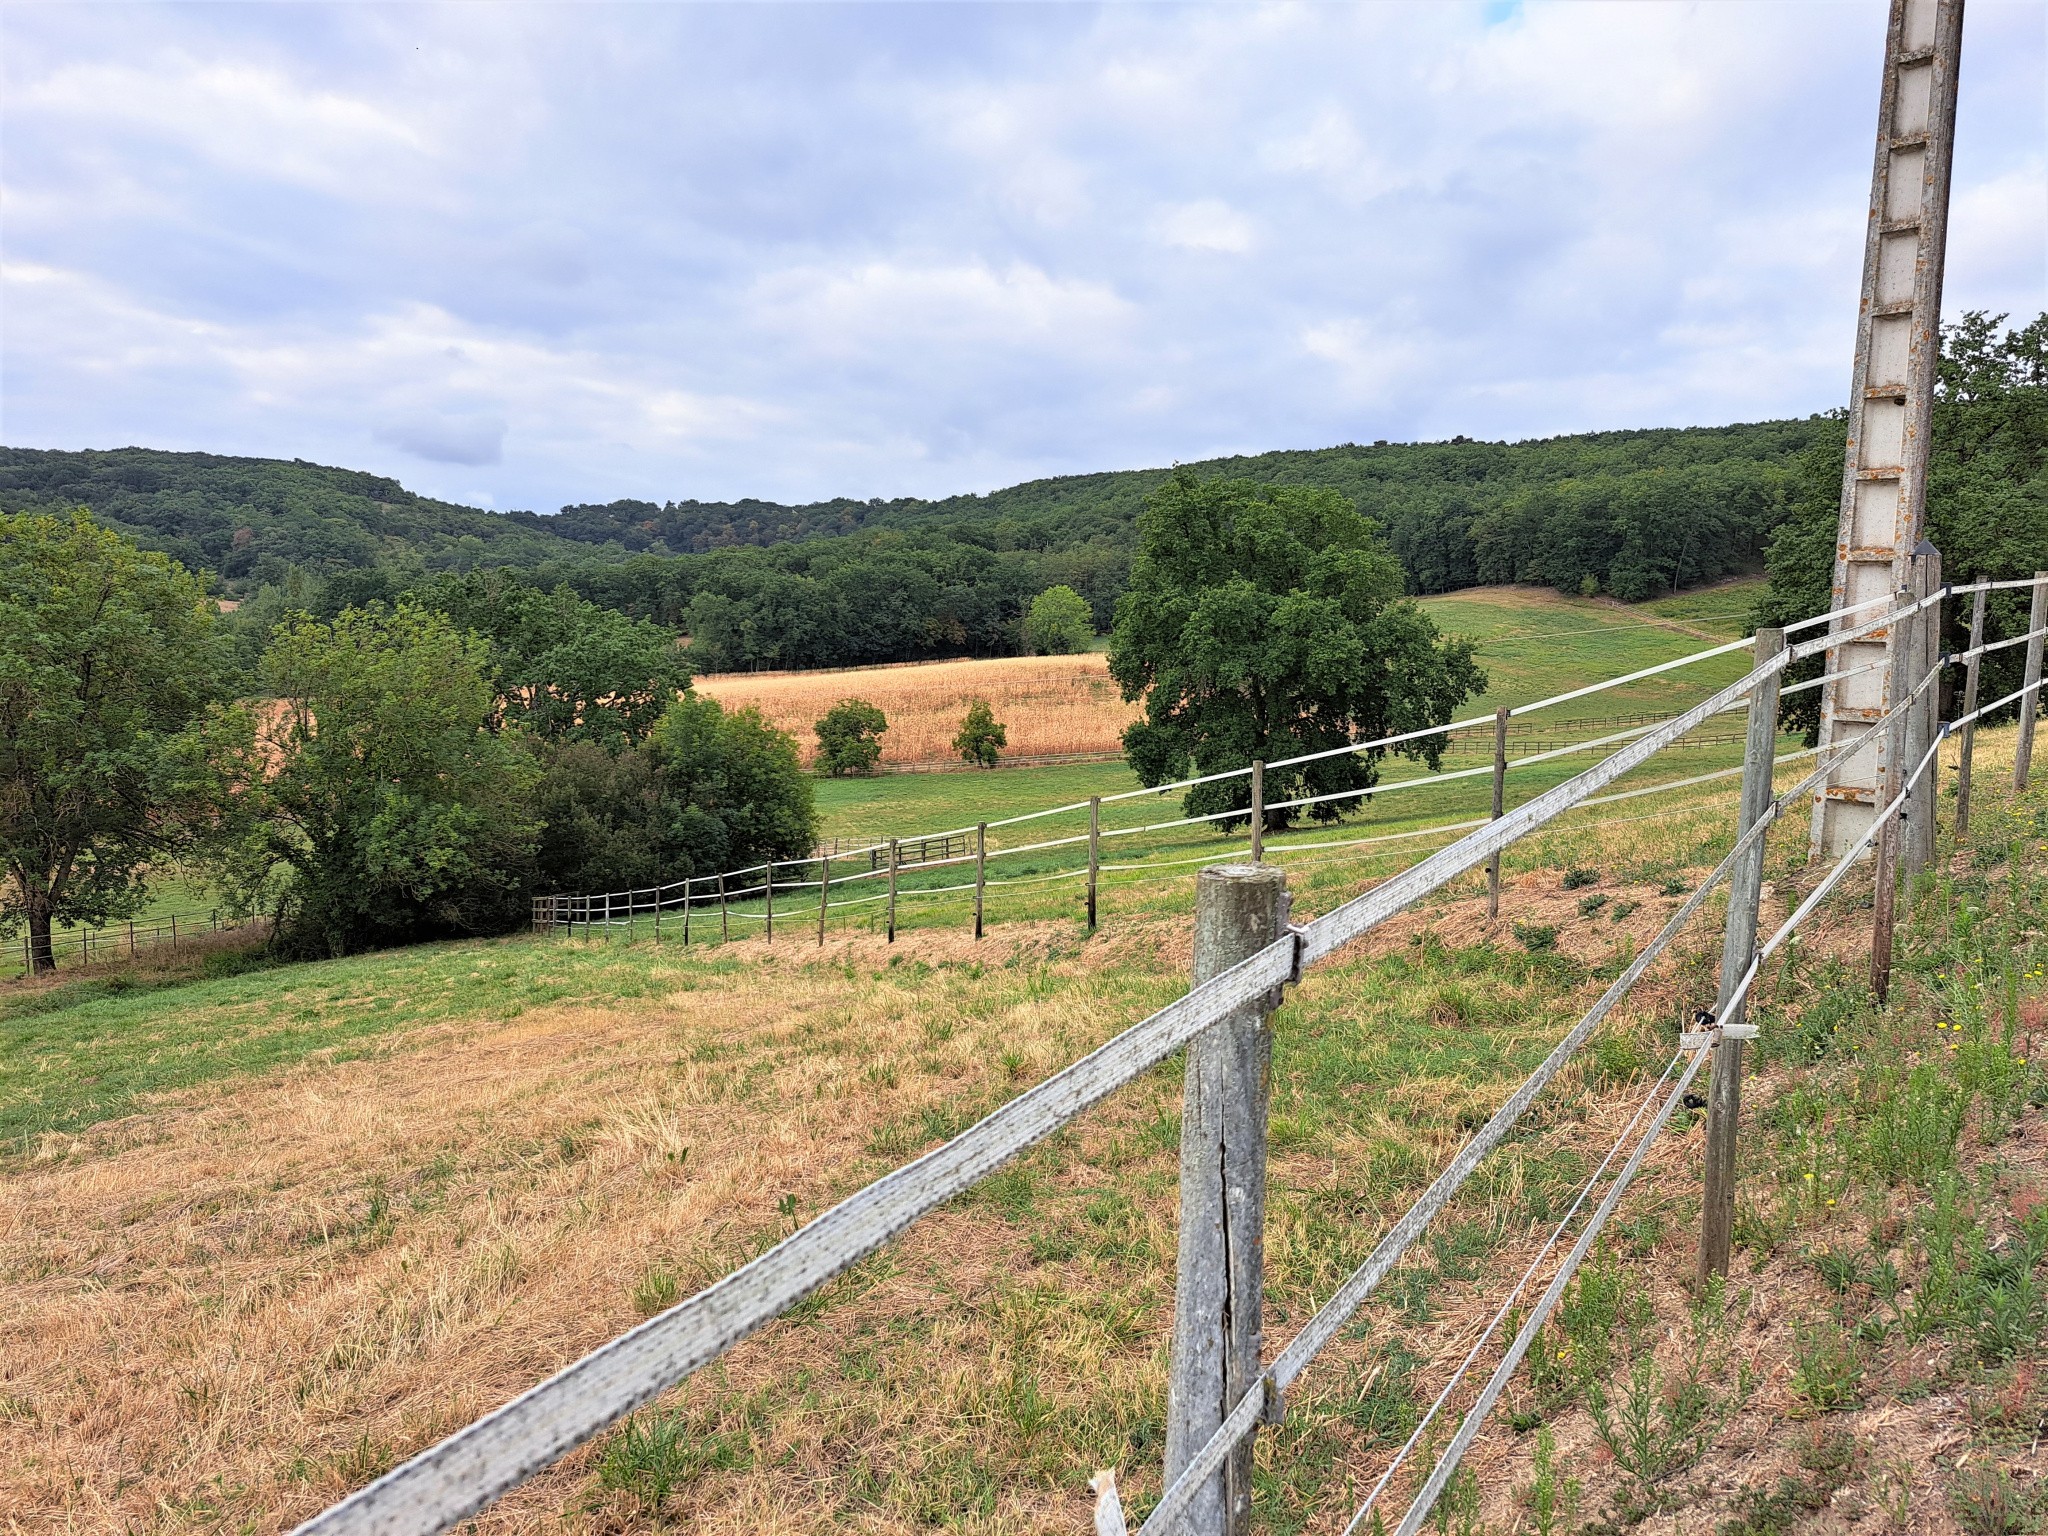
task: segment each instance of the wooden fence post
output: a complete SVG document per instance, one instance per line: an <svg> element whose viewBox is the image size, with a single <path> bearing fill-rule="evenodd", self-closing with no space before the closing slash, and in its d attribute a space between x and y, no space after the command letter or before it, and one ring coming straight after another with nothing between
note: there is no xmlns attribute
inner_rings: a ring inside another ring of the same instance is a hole
<svg viewBox="0 0 2048 1536"><path fill-rule="evenodd" d="M1962 704L1959 712L1963 720L1957 781L1956 842L1960 844L1968 829L1976 722L1971 718L1977 709L1980 658L1976 653L1982 645L1988 593L1981 585L1973 598Z"/></svg>
<svg viewBox="0 0 2048 1536"><path fill-rule="evenodd" d="M1932 609L1923 609L1914 614L1909 637L1902 637L1903 648L1895 653L1901 662L1902 685L1895 698L1915 697L1906 713L1904 755L1900 764L1901 783L1924 756L1932 739L1928 726L1927 701L1933 687L1921 688L1926 679L1926 637L1932 626ZM1898 866L1901 880L1909 886L1922 867L1922 798L1920 793L1913 793L1899 812ZM1929 595L1931 567L1924 540L1911 561L1911 591L1916 603Z"/></svg>
<svg viewBox="0 0 2048 1536"><path fill-rule="evenodd" d="M719 908L721 944L729 941L729 913L725 875L721 872L717 875L716 886Z"/></svg>
<svg viewBox="0 0 2048 1536"><path fill-rule="evenodd" d="M1087 925L1091 933L1096 928L1098 918L1099 824L1100 796L1091 796L1089 804L1088 861L1086 898Z"/></svg>
<svg viewBox="0 0 2048 1536"><path fill-rule="evenodd" d="M1261 1371L1263 1236L1271 1049L1269 996L1204 1029L1186 1047L1180 1170L1178 1262L1169 1372L1164 1478L1173 1483L1241 1397L1257 1383ZM1228 865L1202 869L1198 875L1193 978L1198 986L1273 943L1285 930L1289 914L1285 871L1276 867ZM1248 1439L1195 1497L1185 1517L1186 1529L1201 1533L1241 1533L1249 1529L1251 1444Z"/></svg>
<svg viewBox="0 0 2048 1536"><path fill-rule="evenodd" d="M1264 775L1265 763L1261 760L1256 760L1251 764L1250 779L1251 796L1250 819L1250 861L1255 865L1263 862L1263 838L1265 814Z"/></svg>
<svg viewBox="0 0 2048 1536"><path fill-rule="evenodd" d="M886 917L887 942L893 944L896 939L896 925L898 878L900 859L899 840L892 837L889 842L888 857L888 875Z"/></svg>
<svg viewBox="0 0 2048 1536"><path fill-rule="evenodd" d="M1504 707L1496 710L1491 819L1498 820L1504 812L1507 733L1510 711ZM1489 858L1487 868L1489 922L1498 918L1501 871L1501 852L1497 849Z"/></svg>
<svg viewBox="0 0 2048 1536"><path fill-rule="evenodd" d="M127 922L128 947L131 960L135 958L137 951L134 922L132 918Z"/></svg>
<svg viewBox="0 0 2048 1536"><path fill-rule="evenodd" d="M176 916L174 913L170 919L170 945L174 956L177 951L178 937Z"/></svg>
<svg viewBox="0 0 2048 1536"><path fill-rule="evenodd" d="M2014 786L2016 791L2024 791L2028 787L2043 660L2043 627L2048 624L2048 572L2036 571L2028 624L2030 636L2025 652L2024 693L2020 701L2018 738L2016 749Z"/></svg>
<svg viewBox="0 0 2048 1536"><path fill-rule="evenodd" d="M986 843L986 822L977 825L975 856L974 904L973 913L973 933L976 940L982 939L983 932Z"/></svg>
<svg viewBox="0 0 2048 1536"><path fill-rule="evenodd" d="M818 912L817 943L821 948L825 940L827 912L829 901L830 869L830 854L822 857L819 862L820 882L820 903Z"/></svg>
<svg viewBox="0 0 2048 1536"><path fill-rule="evenodd" d="M1910 673L1915 636L1911 590L1899 591L1891 628L1893 663L1889 701L1896 711L1887 729L1885 743L1887 762L1879 778L1882 796L1877 805L1880 810L1899 794L1905 775L1908 709L1898 708L1905 696L1903 681ZM1888 1000L1894 936L1898 861L1901 838L1898 813L1888 817L1879 833L1874 861L1874 896L1871 950L1871 987L1880 1006Z"/></svg>
<svg viewBox="0 0 2048 1536"><path fill-rule="evenodd" d="M683 883L683 943L687 949L691 940L691 925L693 898L692 889L695 877L689 875Z"/></svg>
<svg viewBox="0 0 2048 1536"><path fill-rule="evenodd" d="M1917 628L1919 663L1915 684L1925 686L1916 710L1917 744L1910 760L1916 765L1940 740L1942 678L1932 675L1940 670L1944 603L1938 598L1944 587L1941 555L1932 543L1923 539L1915 560L1918 596L1938 599L1920 614ZM1905 833L1910 851L1906 866L1907 876L1916 876L1933 864L1937 847L1939 763L1937 758L1914 792Z"/></svg>
<svg viewBox="0 0 2048 1536"><path fill-rule="evenodd" d="M663 886L659 883L653 888L654 912L654 940L658 946L661 938L661 924L663 904Z"/></svg>
<svg viewBox="0 0 2048 1536"><path fill-rule="evenodd" d="M1747 1006L1729 1002L1755 955L1766 838L1760 837L1739 857L1731 871L1716 1017L1724 1033L1714 1046L1709 1092L1700 1253L1700 1277L1728 1274L1734 1207L1736 1150L1740 1116L1744 1045L1740 1034ZM1746 835L1764 817L1773 799L1778 707L1782 670L1757 685L1750 698L1736 838ZM1780 627L1759 628L1754 639L1754 665L1761 666L1784 652L1786 639Z"/></svg>
<svg viewBox="0 0 2048 1536"><path fill-rule="evenodd" d="M774 909L773 904L775 860L770 859L766 866L764 939L768 942L772 942Z"/></svg>

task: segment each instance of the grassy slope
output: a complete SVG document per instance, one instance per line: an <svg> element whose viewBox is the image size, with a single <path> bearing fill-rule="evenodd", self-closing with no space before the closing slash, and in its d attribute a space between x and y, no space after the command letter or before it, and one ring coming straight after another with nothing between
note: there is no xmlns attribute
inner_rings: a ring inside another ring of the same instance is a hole
<svg viewBox="0 0 2048 1536"><path fill-rule="evenodd" d="M9 1020L39 1042L37 1090L76 1126L116 1109L128 1117L40 1141L4 1174L13 1221L0 1229L0 1329L26 1343L0 1362L0 1500L32 1524L275 1529L755 1250L782 1228L784 1195L803 1218L1175 993L1185 968L1184 886L1125 909L1092 941L1067 924L998 926L979 949L955 930L914 933L892 952L867 937L699 951L513 940L314 965ZM2035 1417L2038 1302L1998 1300L1987 1256L2043 1191L2040 1070L2015 1066L2040 1010L2038 805L2004 810L1990 735L1978 850L1919 913L1893 1011L1872 1012L1855 987L1860 915L1768 990L1745 1162L1738 1281L1701 1355L1713 1450L1641 1485L1600 1442L1586 1381L1623 1402L1637 1376L1653 1449L1684 1377L1698 1128L1673 1136L1624 1210L1613 1246L1475 1456L1485 1526L1519 1528L1541 1417L1589 1532L1737 1521L1762 1536L1832 1500L1853 1529L1877 1529L1885 1503L1917 1499L1915 1528L1945 1532L1958 1458L2018 1462ZM1171 1258L1177 1085L1169 1066L913 1233L620 1435L580 1454L482 1522L482 1530L779 1530L948 1525L987 1531L1082 1528L1086 1470L1114 1463L1139 1508L1155 1487ZM1276 1021L1270 1334L1283 1340L1599 986L1595 972L1669 908L1658 876L1697 868L1726 829L1718 812L1549 850L1600 868L1598 885L1569 893L1533 869L1510 887L1510 916L1560 930L1559 953L1529 956L1486 929L1471 896L1437 905L1312 974ZM1266 1529L1329 1529L1385 1458L1631 1104L1712 973L1698 950L1608 1035L1294 1394L1285 1428L1261 1438L1258 1501ZM1309 912L1355 887L1358 869L1338 864L1299 878ZM1882 1259L1935 1308L1882 1302L1869 1279ZM298 1068L205 1081L317 1045ZM1795 873L1801 829L1787 824L1775 874ZM1745 1363L1762 1372L1741 1408L1724 1400ZM1927 1246L1947 1231L1961 1260L1944 1271Z"/></svg>

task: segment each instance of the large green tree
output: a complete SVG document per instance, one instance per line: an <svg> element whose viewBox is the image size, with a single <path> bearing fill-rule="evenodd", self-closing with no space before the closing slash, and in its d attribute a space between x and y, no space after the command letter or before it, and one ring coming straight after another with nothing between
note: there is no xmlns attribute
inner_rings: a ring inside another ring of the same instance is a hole
<svg viewBox="0 0 2048 1536"><path fill-rule="evenodd" d="M671 842L673 877L747 867L765 860L807 857L817 844L813 780L805 773L794 737L769 725L753 707L725 712L715 699L690 695L674 702L650 735L646 746L660 774L667 834Z"/></svg>
<svg viewBox="0 0 2048 1536"><path fill-rule="evenodd" d="M1050 587L1033 599L1024 619L1024 637L1026 649L1035 654L1070 654L1087 650L1095 640L1091 609L1085 600L1070 586L1062 584Z"/></svg>
<svg viewBox="0 0 2048 1536"><path fill-rule="evenodd" d="M2025 577L2048 566L2048 313L2019 328L2004 328L2005 317L1971 312L1943 330L1934 404L1925 532L1942 554L1945 579L1952 582ZM1838 418L1801 460L1791 512L1769 547L1769 585L1757 608L1757 623L1782 624L1825 611L1829 607L1843 473L1845 424ZM2028 597L2020 591L1990 595L1988 628L1992 639L2024 632ZM2018 685L2023 649L2014 647L1985 658L1981 686L1984 697L1999 697ZM1969 603L1965 600L1946 604L1944 649L1959 649L1968 623ZM1787 701L1786 718L1811 729L1817 722L1819 695L1810 690ZM1817 676L1817 660L1800 670Z"/></svg>
<svg viewBox="0 0 2048 1536"><path fill-rule="evenodd" d="M1467 640L1447 639L1404 592L1402 570L1379 533L1340 493L1308 487L1273 487L1180 473L1155 490L1139 520L1139 549L1111 639L1108 664L1126 699L1144 701L1145 715L1124 732L1127 757L1143 782L1155 784L1343 746L1350 741L1446 724L1462 701L1487 686ZM1376 782L1384 748L1326 758L1267 778L1267 803L1368 787ZM1183 800L1187 815L1249 808L1249 785L1242 779L1196 786ZM1396 749L1435 768L1446 741L1429 735ZM1334 818L1357 801L1313 806L1317 818Z"/></svg>
<svg viewBox="0 0 2048 1536"><path fill-rule="evenodd" d="M804 772L793 737L770 726L751 708L728 713L713 699L689 695L675 701L642 744L615 748L578 740L543 748L544 771L537 797L542 817L536 888L544 894L579 894L647 887L754 865L769 860L808 857L817 842L812 779Z"/></svg>
<svg viewBox="0 0 2048 1536"><path fill-rule="evenodd" d="M0 850L9 880L0 895L0 925L28 928L31 963L38 971L51 967L53 924L102 922L140 907L150 864L181 854L217 826L226 800L207 715L219 696L223 673L212 608L197 579L162 554L145 552L80 511L67 516L0 516Z"/></svg>
<svg viewBox="0 0 2048 1536"><path fill-rule="evenodd" d="M565 584L544 591L501 569L439 578L414 594L489 642L486 673L498 694L505 720L544 740L586 740L616 745L641 740L690 681L691 670L675 635L655 625L588 602Z"/></svg>
<svg viewBox="0 0 2048 1536"><path fill-rule="evenodd" d="M486 646L438 612L402 603L396 609L347 610L329 624L301 616L280 627L265 658L265 677L276 702L264 734L271 772L250 791L260 826L239 870L245 889L288 867L289 879L279 889L278 943L292 953L338 955L392 942L504 930L521 916L536 833L530 798L539 770L515 732L496 731Z"/></svg>

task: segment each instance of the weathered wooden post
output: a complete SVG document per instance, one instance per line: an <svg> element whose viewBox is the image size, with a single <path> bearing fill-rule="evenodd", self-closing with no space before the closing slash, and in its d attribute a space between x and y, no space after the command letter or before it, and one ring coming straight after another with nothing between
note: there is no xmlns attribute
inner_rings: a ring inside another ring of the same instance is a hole
<svg viewBox="0 0 2048 1536"><path fill-rule="evenodd" d="M1264 775L1265 763L1261 760L1256 760L1251 764L1250 777L1251 803L1250 808L1250 861L1255 865L1263 862L1263 838L1265 814Z"/></svg>
<svg viewBox="0 0 2048 1536"><path fill-rule="evenodd" d="M1097 902L1099 867L1099 824L1100 796L1091 796L1089 804L1088 855L1086 902L1088 927L1091 932L1097 927Z"/></svg>
<svg viewBox="0 0 2048 1536"><path fill-rule="evenodd" d="M725 876L722 872L717 875L716 886L719 909L721 943L729 942L729 911Z"/></svg>
<svg viewBox="0 0 2048 1536"><path fill-rule="evenodd" d="M899 863L899 840L891 837L888 850L888 872L886 918L887 942L893 944L896 938L896 921Z"/></svg>
<svg viewBox="0 0 2048 1536"><path fill-rule="evenodd" d="M1981 585L1973 598L1963 694L1960 716L1963 720L1957 781L1956 840L1959 846L1968 828L1976 721L1972 718L1978 701L1980 656L1976 654L1982 646L1988 591Z"/></svg>
<svg viewBox="0 0 2048 1536"><path fill-rule="evenodd" d="M1737 860L1731 872L1716 1016L1721 1032L1714 1049L1709 1089L1700 1256L1701 1278L1728 1273L1734 1206L1736 1150L1740 1116L1746 1006L1741 1000L1729 1005L1755 955L1766 838L1760 836ZM1781 670L1759 683L1751 695L1736 836L1740 840L1764 817L1772 804ZM1755 635L1753 655L1756 666L1767 664L1785 650L1784 630L1765 626Z"/></svg>
<svg viewBox="0 0 2048 1536"><path fill-rule="evenodd" d="M773 904L775 860L770 859L766 866L764 938L768 942L772 942L774 909Z"/></svg>
<svg viewBox="0 0 2048 1536"><path fill-rule="evenodd" d="M683 942L686 948L690 945L694 876L688 876L683 883Z"/></svg>
<svg viewBox="0 0 2048 1536"><path fill-rule="evenodd" d="M983 935L983 926L987 823L978 823L976 833L973 926L974 939L979 940Z"/></svg>
<svg viewBox="0 0 2048 1536"><path fill-rule="evenodd" d="M2044 625L2048 625L2048 572L2036 571L2034 580L2028 625L2030 637L2026 648L2023 684L2026 690L2020 701L2018 738L2016 748L2014 785L2016 791L2024 791L2028 786L2043 661Z"/></svg>
<svg viewBox="0 0 2048 1536"><path fill-rule="evenodd" d="M1920 553L1925 596L1936 599L1923 613L1919 629L1921 658L1920 678L1927 682L1920 703L1922 756L1942 742L1941 726L1943 717L1942 696L1945 680L1941 675L1946 604L1943 564L1940 552L1932 543L1923 539ZM1937 854L1940 771L1938 756L1914 794L1915 819L1907 824L1914 837L1915 855L1911 873L1917 874L1932 866Z"/></svg>
<svg viewBox="0 0 2048 1536"><path fill-rule="evenodd" d="M1904 783L1927 753L1933 740L1934 693L1938 684L1928 678L1928 642L1937 628L1937 609L1930 607L1915 611L1908 648L1900 654L1903 661L1903 690L1897 698L1913 698L1905 719L1905 749L1900 782ZM1900 878L1909 886L1924 867L1930 846L1926 834L1932 819L1927 813L1928 780L1910 791L1908 800L1899 813L1900 825L1898 848ZM1916 605L1933 594L1938 566L1932 545L1922 540L1911 561L1911 589Z"/></svg>
<svg viewBox="0 0 2048 1536"><path fill-rule="evenodd" d="M820 898L817 929L817 943L821 948L825 940L826 923L829 900L830 876L830 855L826 854L819 859L820 881Z"/></svg>
<svg viewBox="0 0 2048 1536"><path fill-rule="evenodd" d="M1496 710L1492 791L1491 819L1497 820L1504 814L1507 731L1510 714L1508 707ZM1487 868L1488 890L1488 917L1491 922L1498 918L1501 871L1501 851L1497 849L1489 858Z"/></svg>
<svg viewBox="0 0 2048 1536"><path fill-rule="evenodd" d="M1899 591L1891 626L1893 665L1889 694L1892 718L1886 728L1885 745L1886 762L1879 778L1882 794L1878 803L1880 811L1901 793L1906 777L1907 720L1912 711L1904 706L1905 695L1904 680L1910 674L1916 641L1911 589ZM1892 959L1900 836L1899 811L1892 812L1883 823L1878 836L1874 861L1874 897L1871 951L1871 986L1876 1000L1882 1005L1888 998Z"/></svg>
<svg viewBox="0 0 2048 1536"><path fill-rule="evenodd" d="M658 882L652 893L654 906L654 939L657 945L661 942L661 925L663 905L663 886Z"/></svg>
<svg viewBox="0 0 2048 1536"><path fill-rule="evenodd" d="M1260 1379L1263 1243L1271 1048L1269 996L1214 1024L1192 1039L1186 1050L1180 1170L1178 1268L1169 1373L1164 1480L1171 1485L1217 1428L1228 1411ZM1289 906L1285 872L1274 866L1226 865L1203 869L1198 876L1193 978L1199 986L1271 944L1286 930ZM1249 1530L1251 1446L1247 1440L1189 1506L1185 1528L1199 1533L1239 1533Z"/></svg>
<svg viewBox="0 0 2048 1536"><path fill-rule="evenodd" d="M135 957L137 950L136 946L135 927L132 917L127 923L129 953L132 961Z"/></svg>
<svg viewBox="0 0 2048 1536"><path fill-rule="evenodd" d="M177 951L178 938L177 929L177 919L174 913L170 919L170 946L174 956Z"/></svg>

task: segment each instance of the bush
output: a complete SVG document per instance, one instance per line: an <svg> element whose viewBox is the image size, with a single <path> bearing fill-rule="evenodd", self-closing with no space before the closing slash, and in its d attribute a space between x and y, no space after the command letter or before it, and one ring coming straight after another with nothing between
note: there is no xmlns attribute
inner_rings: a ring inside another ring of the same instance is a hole
<svg viewBox="0 0 2048 1536"><path fill-rule="evenodd" d="M1042 592L1033 600L1025 617L1023 631L1026 648L1034 654L1066 654L1086 651L1095 641L1092 613L1086 601L1069 585L1055 585Z"/></svg>
<svg viewBox="0 0 2048 1536"><path fill-rule="evenodd" d="M1557 929L1555 925L1525 923L1517 921L1512 924L1512 931L1516 940L1531 954L1555 951L1557 941Z"/></svg>
<svg viewBox="0 0 2048 1536"><path fill-rule="evenodd" d="M651 886L677 877L661 776L650 753L640 750L610 750L591 741L570 741L540 752L542 771L535 801L541 824L536 855L535 889L540 893L588 893Z"/></svg>
<svg viewBox="0 0 2048 1536"><path fill-rule="evenodd" d="M813 726L819 745L816 763L818 769L832 777L873 775L881 753L879 736L889 728L886 717L880 708L864 700L850 698L839 701Z"/></svg>
<svg viewBox="0 0 2048 1536"><path fill-rule="evenodd" d="M817 843L813 780L804 772L794 738L768 724L753 707L726 714L715 700L690 695L675 702L651 734L647 748L661 777L664 823L676 877L743 868L770 859L806 858Z"/></svg>
<svg viewBox="0 0 2048 1536"><path fill-rule="evenodd" d="M955 751L968 763L984 768L993 768L1000 759L1001 751L1007 744L1006 727L994 717L992 709L987 701L978 699L971 704L952 744Z"/></svg>

